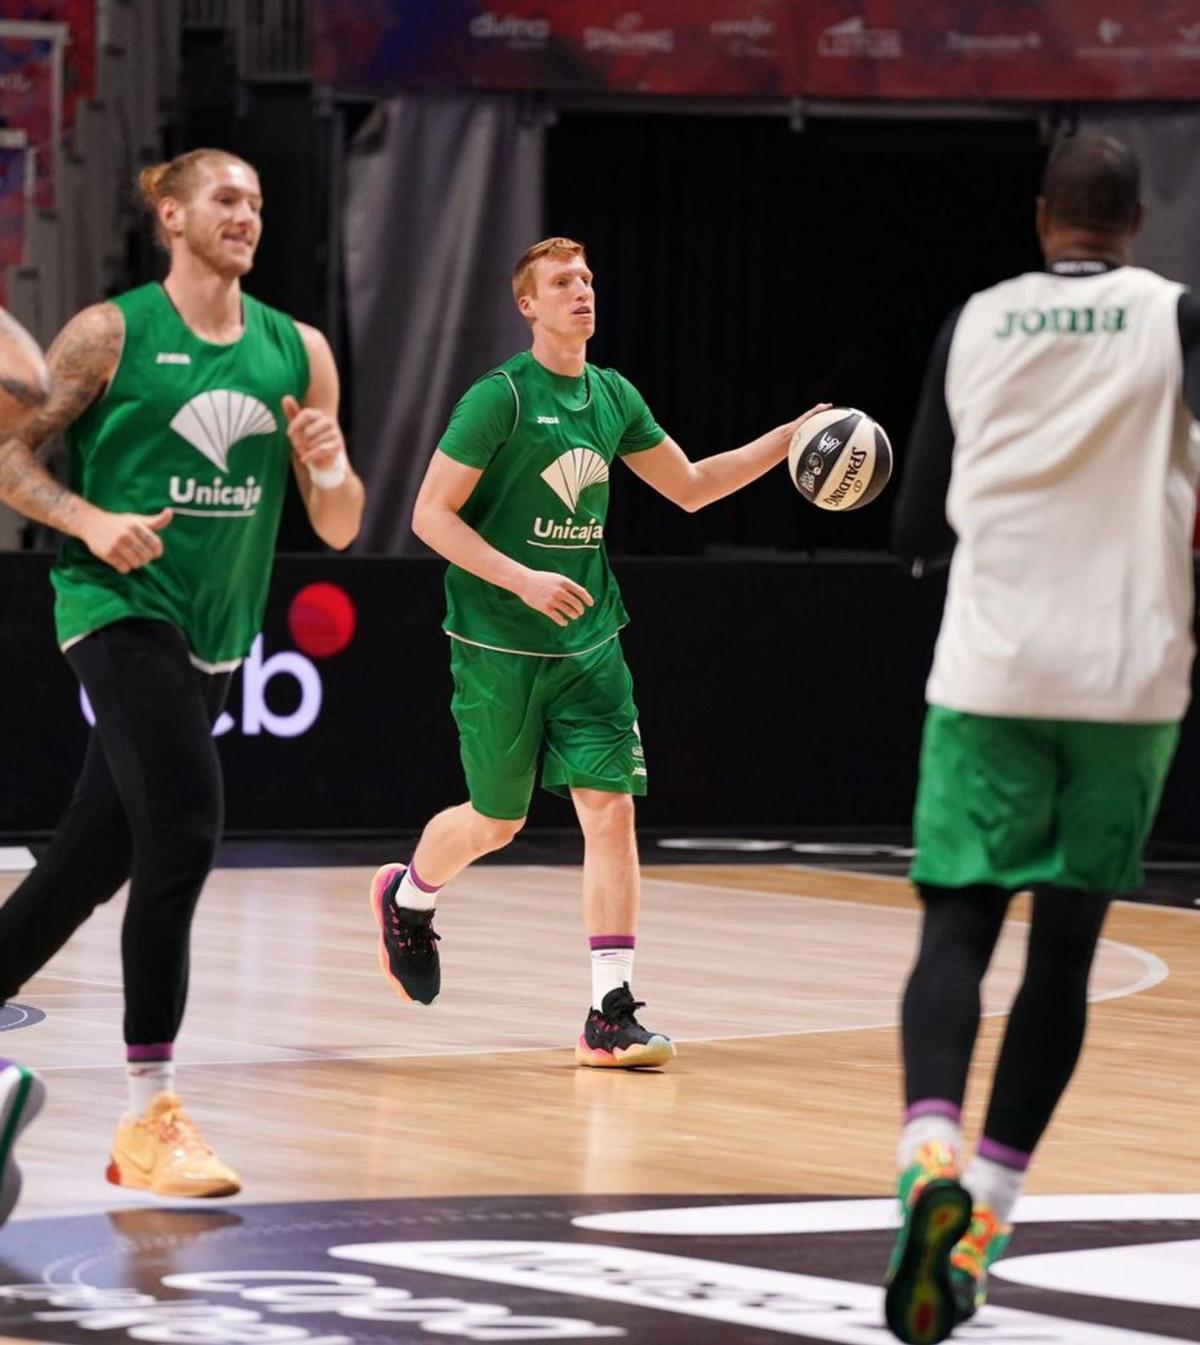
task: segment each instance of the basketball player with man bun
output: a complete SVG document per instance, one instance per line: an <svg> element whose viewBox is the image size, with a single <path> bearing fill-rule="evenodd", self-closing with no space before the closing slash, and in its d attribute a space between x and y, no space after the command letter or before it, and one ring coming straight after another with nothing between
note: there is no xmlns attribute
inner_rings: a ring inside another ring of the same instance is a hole
<svg viewBox="0 0 1200 1345"><path fill-rule="evenodd" d="M35 411L44 406L50 390L49 373L40 349L23 327L0 307L0 436L19 429ZM16 1203L21 1190L21 1175L13 1152L18 1135L35 1117L43 1104L46 1089L41 1079L29 1069L5 1058L0 1058L0 1227L4 1224Z"/></svg>
<svg viewBox="0 0 1200 1345"><path fill-rule="evenodd" d="M1031 1159L1074 1070L1084 1039L1089 971L1111 897L1141 886L1141 858L1188 703L1193 649L1192 531L1197 477L1189 434L1200 407L1200 301L1177 284L1130 264L1132 238L1141 220L1138 163L1124 146L1109 137L1081 135L1059 141L1046 166L1036 222L1047 267L976 294L945 323L931 358L894 519L895 550L917 573L953 548L947 600L930 679L914 824L916 853L911 875L925 907L920 947L904 996L902 1016L906 1111L897 1154L903 1222L887 1273L886 1315L894 1335L916 1345L942 1340L984 1302L989 1269L1009 1243L1013 1210ZM1007 1024L979 1146L964 1170L961 1109L980 1016L980 987L1014 892L1034 892L1026 969Z"/></svg>
<svg viewBox="0 0 1200 1345"><path fill-rule="evenodd" d="M640 394L620 373L587 363L585 347L595 328L595 292L582 245L552 237L527 250L513 276L513 298L532 331L532 347L479 379L460 400L428 468L414 510L413 531L450 563L446 579L453 702L470 800L440 813L427 824L409 864L385 863L371 885L382 969L401 998L431 1004L440 989L440 963L432 921L438 891L471 862L510 843L524 823L542 756L542 787L571 798L584 836L583 897L592 961L592 1004L575 1051L579 1065L606 1067L660 1066L676 1054L672 1041L639 1025L631 987L640 888L633 799L646 792L647 768L619 632L628 618L603 548L611 466L617 457L671 501L692 512L745 486L782 461L799 420L778 427L740 448L693 463L655 421Z"/></svg>
<svg viewBox="0 0 1200 1345"><path fill-rule="evenodd" d="M0 1002L12 996L60 948L94 908L131 880L122 934L129 1110L116 1129L109 1180L171 1196L219 1196L237 1192L240 1180L205 1144L175 1091L172 1054L187 995L190 927L197 899L213 861L222 822L222 784L211 728L223 706L231 676L260 629L289 467L294 472L314 529L326 544L343 549L357 534L363 503L363 486L349 466L338 421L339 376L323 335L252 298L240 289L262 235L261 192L255 168L233 154L205 148L144 171L138 181L170 260L168 277L83 310L66 325L47 353L54 386L45 406L0 445L0 498L27 516L67 534L53 573L57 637L96 714L81 775L56 833L33 870L0 909ZM34 452L63 430L70 450L70 485L61 486L38 464Z"/></svg>

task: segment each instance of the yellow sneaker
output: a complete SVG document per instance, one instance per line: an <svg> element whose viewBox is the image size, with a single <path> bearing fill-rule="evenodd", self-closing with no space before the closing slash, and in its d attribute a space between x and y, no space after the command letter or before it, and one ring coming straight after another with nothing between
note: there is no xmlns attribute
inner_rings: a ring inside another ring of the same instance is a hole
<svg viewBox="0 0 1200 1345"><path fill-rule="evenodd" d="M183 1111L180 1098L176 1094L163 1092L153 1098L142 1118L123 1117L118 1126L106 1175L110 1183L149 1191L157 1195L177 1197L218 1197L236 1194L241 1188L240 1178L221 1161L203 1139L195 1122Z"/></svg>

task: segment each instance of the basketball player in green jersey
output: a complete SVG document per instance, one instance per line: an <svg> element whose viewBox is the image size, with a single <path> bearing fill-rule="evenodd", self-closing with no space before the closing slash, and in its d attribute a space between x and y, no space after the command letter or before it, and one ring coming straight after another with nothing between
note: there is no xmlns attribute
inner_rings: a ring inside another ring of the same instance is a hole
<svg viewBox="0 0 1200 1345"><path fill-rule="evenodd" d="M129 877L130 890L122 934L129 1106L115 1137L108 1180L169 1196L233 1194L240 1180L205 1144L174 1089L172 1050L186 1002L190 927L196 902L213 860L222 822L222 778L211 734L233 672L260 629L289 466L294 472L315 531L329 545L344 548L356 535L363 503L362 485L349 467L338 422L338 377L328 345L320 333L243 294L240 278L250 270L262 230L260 182L252 166L223 151L197 150L142 173L139 185L171 260L168 277L84 310L68 323L47 354L54 385L46 407L0 446L0 494L15 509L68 535L53 571L57 636L94 709L95 725L72 801L38 864L0 910L0 1001L11 997ZM36 463L35 449L65 429L70 453L70 487L60 486Z"/></svg>
<svg viewBox="0 0 1200 1345"><path fill-rule="evenodd" d="M40 350L30 336L4 309L0 307L0 434L12 433L46 402L50 385L48 370ZM46 1089L41 1079L29 1069L7 1059L0 1058L0 1227L4 1224L16 1203L21 1190L21 1175L13 1151L20 1132L32 1121L43 1104Z"/></svg>
<svg viewBox="0 0 1200 1345"><path fill-rule="evenodd" d="M648 779L628 672L617 634L628 618L603 547L610 469L617 456L664 496L691 512L744 487L784 459L798 420L778 427L743 447L693 463L656 423L639 393L621 374L586 363L586 345L596 326L592 276L580 243L553 237L527 250L512 280L517 306L532 328L532 347L481 378L462 397L432 459L415 506L413 531L450 563L446 581L455 713L470 800L436 815L425 828L410 864L385 863L372 880L371 898L380 930L380 964L400 997L430 1004L440 989L440 966L432 920L437 891L469 863L510 843L523 825L543 753L542 785L572 799L584 837L583 897L592 959L592 1004L575 1052L579 1065L605 1067L660 1066L676 1054L672 1041L639 1025L631 985L640 882L632 798L645 794Z"/></svg>

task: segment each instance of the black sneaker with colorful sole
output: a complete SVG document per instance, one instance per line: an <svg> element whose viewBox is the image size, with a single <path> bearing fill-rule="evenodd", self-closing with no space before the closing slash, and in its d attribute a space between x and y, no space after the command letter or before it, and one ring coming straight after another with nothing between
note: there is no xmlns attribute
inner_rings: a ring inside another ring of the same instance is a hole
<svg viewBox="0 0 1200 1345"><path fill-rule="evenodd" d="M664 1035L648 1031L637 1020L636 1011L645 1005L634 999L628 984L624 983L620 988L609 991L604 997L599 1009L591 1009L575 1049L575 1061L580 1066L603 1068L636 1068L662 1066L675 1057L676 1049L672 1041Z"/></svg>
<svg viewBox="0 0 1200 1345"><path fill-rule="evenodd" d="M380 933L379 965L396 994L405 1000L429 1005L435 1001L440 990L440 960L437 945L440 937L432 928L433 910L418 910L397 906L394 896L406 870L406 865L388 862L375 873L370 886L370 901Z"/></svg>

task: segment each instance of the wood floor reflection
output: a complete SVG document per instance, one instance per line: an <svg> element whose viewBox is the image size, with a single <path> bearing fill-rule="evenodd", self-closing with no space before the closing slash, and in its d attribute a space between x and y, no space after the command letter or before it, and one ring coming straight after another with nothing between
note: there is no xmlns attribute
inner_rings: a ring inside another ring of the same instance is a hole
<svg viewBox="0 0 1200 1345"><path fill-rule="evenodd" d="M788 866L647 869L636 983L645 1022L680 1041L680 1058L663 1072L632 1075L576 1069L570 1052L588 1003L588 966L579 913L579 870L558 867L480 868L463 875L442 901L444 994L432 1009L399 1003L378 974L366 868L219 870L209 882L197 920L190 1008L177 1054L181 1092L211 1143L245 1178L244 1201L509 1193L882 1194L889 1190L899 1101L897 1004L919 920L913 895L902 881ZM1095 967L1090 1037L1084 1060L1032 1173L1032 1192L1200 1191L1200 915L1185 910L1118 905ZM117 901L94 919L19 997L47 1014L41 1023L0 1037L0 1049L45 1073L47 1108L20 1142L26 1189L16 1218L101 1209L138 1198L103 1182L108 1142L124 1100ZM979 1065L992 1061L1023 957L1025 910L1016 908L987 983ZM968 1118L977 1125L984 1097L971 1096Z"/></svg>

